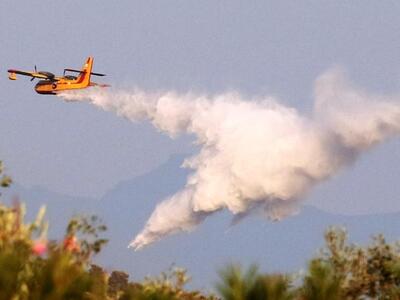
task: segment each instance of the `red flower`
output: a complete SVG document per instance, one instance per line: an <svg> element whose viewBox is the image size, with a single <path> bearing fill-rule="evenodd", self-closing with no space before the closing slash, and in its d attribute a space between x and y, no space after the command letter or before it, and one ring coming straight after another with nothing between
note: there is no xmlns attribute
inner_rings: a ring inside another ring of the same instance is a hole
<svg viewBox="0 0 400 300"><path fill-rule="evenodd" d="M36 240L33 245L32 248L32 252L36 255L40 255L38 256L45 254L47 250L47 242L43 240Z"/></svg>
<svg viewBox="0 0 400 300"><path fill-rule="evenodd" d="M80 249L77 239L74 235L73 235L65 238L63 243L64 249L73 252L78 252Z"/></svg>

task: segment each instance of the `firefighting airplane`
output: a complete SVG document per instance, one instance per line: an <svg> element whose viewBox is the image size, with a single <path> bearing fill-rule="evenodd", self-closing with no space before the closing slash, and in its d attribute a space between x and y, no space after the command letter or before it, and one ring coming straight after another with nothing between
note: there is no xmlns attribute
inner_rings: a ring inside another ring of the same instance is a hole
<svg viewBox="0 0 400 300"><path fill-rule="evenodd" d="M60 92L67 91L67 90L84 89L91 86L108 87L110 85L102 84L98 84L90 81L91 75L98 76L105 76L105 74L96 73L92 72L93 61L93 57L88 57L82 69L83 70L68 69L64 69L63 76L57 77L52 73L44 71L38 71L35 65L35 72L28 72L11 69L8 70L10 80L16 80L17 78L16 74L32 77L31 82L36 78L42 79L35 86L35 91L40 94L54 95ZM78 76L70 75L66 75L66 72L78 73Z"/></svg>

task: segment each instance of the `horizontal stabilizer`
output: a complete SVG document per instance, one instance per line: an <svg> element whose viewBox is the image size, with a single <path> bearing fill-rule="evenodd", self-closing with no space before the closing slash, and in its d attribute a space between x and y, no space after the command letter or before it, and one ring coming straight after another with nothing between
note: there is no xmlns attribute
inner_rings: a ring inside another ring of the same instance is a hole
<svg viewBox="0 0 400 300"><path fill-rule="evenodd" d="M96 73L92 72L89 74L96 76L106 76L106 74Z"/></svg>

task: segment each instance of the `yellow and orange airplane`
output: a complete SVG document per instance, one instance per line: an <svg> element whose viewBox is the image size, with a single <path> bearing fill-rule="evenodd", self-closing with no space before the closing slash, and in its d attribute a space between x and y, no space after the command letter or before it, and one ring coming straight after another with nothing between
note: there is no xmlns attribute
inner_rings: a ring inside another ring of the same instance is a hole
<svg viewBox="0 0 400 300"><path fill-rule="evenodd" d="M10 80L17 80L17 74L32 77L31 81L37 78L42 79L35 86L35 91L40 94L48 94L53 95L64 91L78 89L83 89L92 86L107 87L110 85L102 84L98 84L90 81L91 75L98 76L105 76L105 74L95 73L92 72L93 61L93 57L88 57L82 69L83 70L68 69L64 69L63 76L56 76L52 73L44 71L38 71L35 65L35 72L28 72L11 69L8 70ZM66 72L80 73L76 76L72 75L66 75Z"/></svg>

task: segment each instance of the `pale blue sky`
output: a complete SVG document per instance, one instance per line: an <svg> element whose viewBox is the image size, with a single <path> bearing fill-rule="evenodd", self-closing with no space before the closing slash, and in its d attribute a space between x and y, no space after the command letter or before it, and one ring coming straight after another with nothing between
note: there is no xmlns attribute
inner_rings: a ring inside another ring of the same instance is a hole
<svg viewBox="0 0 400 300"><path fill-rule="evenodd" d="M400 92L400 3L396 1L128 1L58 1L50 0L34 1L0 1L0 86L0 158L4 160L11 175L24 186L39 185L54 191L74 195L98 197L119 182L150 170L166 160L173 153L189 153L194 150L188 137L173 141L157 132L147 124L134 124L86 104L66 104L55 97L37 95L28 79L22 79L15 82L8 81L6 71L10 67L30 70L36 63L39 69L60 73L64 67L80 67L88 54L95 57L95 71L108 73L103 81L125 88L136 86L148 89L169 89L210 93L228 90L237 90L245 94L256 95L272 94L305 113L309 113L312 106L312 89L314 78L335 64L343 65L357 84L374 92L395 93ZM310 202L323 209L349 214L400 210L399 187L397 182L400 174L400 140L394 140L364 155L352 169L344 171L332 181L321 186L310 197Z"/></svg>

